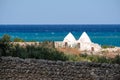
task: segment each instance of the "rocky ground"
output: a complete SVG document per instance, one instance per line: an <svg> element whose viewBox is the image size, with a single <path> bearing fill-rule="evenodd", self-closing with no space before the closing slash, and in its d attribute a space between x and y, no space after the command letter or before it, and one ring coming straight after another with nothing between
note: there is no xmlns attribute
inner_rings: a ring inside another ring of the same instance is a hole
<svg viewBox="0 0 120 80"><path fill-rule="evenodd" d="M80 62L72 62L52 61L36 59L24 59L9 57L1 57L0 60L0 80L120 80L120 65L116 64L96 63Z"/></svg>

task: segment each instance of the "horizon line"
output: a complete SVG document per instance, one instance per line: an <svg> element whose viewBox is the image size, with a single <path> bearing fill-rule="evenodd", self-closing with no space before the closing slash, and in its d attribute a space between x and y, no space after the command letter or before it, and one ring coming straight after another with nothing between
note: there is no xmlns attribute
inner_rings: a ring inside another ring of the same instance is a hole
<svg viewBox="0 0 120 80"><path fill-rule="evenodd" d="M1 25L120 25L120 24L0 24Z"/></svg>

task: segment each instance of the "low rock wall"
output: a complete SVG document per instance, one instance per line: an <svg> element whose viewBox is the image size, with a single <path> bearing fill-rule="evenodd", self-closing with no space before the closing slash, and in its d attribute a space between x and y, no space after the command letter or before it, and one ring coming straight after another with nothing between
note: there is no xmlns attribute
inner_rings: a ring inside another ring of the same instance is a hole
<svg viewBox="0 0 120 80"><path fill-rule="evenodd" d="M24 59L9 57L1 57L0 60L0 80L120 80L120 65L116 64L96 63L80 62L70 62L54 61L35 59Z"/></svg>

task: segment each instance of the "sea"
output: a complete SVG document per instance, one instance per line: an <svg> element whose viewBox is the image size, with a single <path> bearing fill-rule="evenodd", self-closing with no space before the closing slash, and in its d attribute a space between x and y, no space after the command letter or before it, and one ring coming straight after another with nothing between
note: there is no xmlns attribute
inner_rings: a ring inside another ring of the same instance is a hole
<svg viewBox="0 0 120 80"><path fill-rule="evenodd" d="M107 45L116 46L120 47L120 25L0 25L0 38L5 34L9 34L11 36L11 40L14 40L12 39L19 37L17 38L21 38L25 40L26 41L40 41L38 42L45 41L63 41L64 37L70 32L73 34L77 41L83 32L87 32L87 33L89 36L92 42L97 43L101 45Z"/></svg>

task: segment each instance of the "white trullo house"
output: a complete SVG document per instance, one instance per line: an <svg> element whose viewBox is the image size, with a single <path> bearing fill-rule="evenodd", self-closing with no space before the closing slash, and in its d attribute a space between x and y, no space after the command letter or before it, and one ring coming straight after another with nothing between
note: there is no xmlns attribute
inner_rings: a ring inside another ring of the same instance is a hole
<svg viewBox="0 0 120 80"><path fill-rule="evenodd" d="M63 42L63 46L68 47L75 47L76 43L76 39L75 38L71 32L69 32L67 36L64 38Z"/></svg>
<svg viewBox="0 0 120 80"><path fill-rule="evenodd" d="M86 32L83 32L79 39L77 41L77 47L82 51L99 51L101 48L101 46L92 42Z"/></svg>

